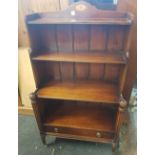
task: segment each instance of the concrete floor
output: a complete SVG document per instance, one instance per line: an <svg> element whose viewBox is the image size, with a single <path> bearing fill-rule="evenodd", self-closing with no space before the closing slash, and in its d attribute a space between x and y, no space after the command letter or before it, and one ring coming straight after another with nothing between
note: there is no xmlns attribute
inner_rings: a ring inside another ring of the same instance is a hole
<svg viewBox="0 0 155 155"><path fill-rule="evenodd" d="M31 116L19 116L19 155L112 155L111 149L111 145L107 144L103 144L90 142L84 142L80 141L72 140L59 139L57 138L55 143L47 147L42 144L40 138L39 133L35 119ZM119 155L136 155L137 142L136 137L137 134L136 129L136 123L137 125L136 118L137 114L136 112L136 108L130 108L130 120L128 126L126 126L122 129L120 137L120 146L116 153L114 154ZM48 142L52 141L52 137L48 137L47 140Z"/></svg>

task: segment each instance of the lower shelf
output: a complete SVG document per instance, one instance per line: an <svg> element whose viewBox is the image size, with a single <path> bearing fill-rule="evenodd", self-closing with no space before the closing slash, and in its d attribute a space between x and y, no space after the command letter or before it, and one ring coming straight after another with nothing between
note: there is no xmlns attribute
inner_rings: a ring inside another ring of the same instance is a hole
<svg viewBox="0 0 155 155"><path fill-rule="evenodd" d="M48 110L44 119L43 128L44 126L44 131L48 133L53 133L54 135L58 135L61 137L70 137L66 135L69 135L73 138L77 139L76 136L85 137L86 140L88 138L86 137L105 139L113 139L115 131L115 126L116 112L114 108L106 107L102 106L104 105L89 104L85 104L80 102L74 103L69 102L68 104L63 103L56 107L54 111L52 108L52 103L51 106L48 106Z"/></svg>

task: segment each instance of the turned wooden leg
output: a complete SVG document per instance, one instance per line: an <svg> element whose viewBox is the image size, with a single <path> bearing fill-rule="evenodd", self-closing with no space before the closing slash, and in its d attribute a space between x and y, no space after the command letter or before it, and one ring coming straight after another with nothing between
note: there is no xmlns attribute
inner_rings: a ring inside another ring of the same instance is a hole
<svg viewBox="0 0 155 155"><path fill-rule="evenodd" d="M42 119L40 113L41 113L38 105L37 104L38 100L37 99L36 93L31 93L30 96L31 102L35 116L36 120L37 120L37 124L40 131L40 136L43 144L47 144L45 142L45 134L43 134Z"/></svg>
<svg viewBox="0 0 155 155"><path fill-rule="evenodd" d="M117 147L119 147L119 135L120 129L122 125L124 113L127 107L127 103L125 99L124 99L122 95L121 94L120 99L117 115L116 126L116 132L113 143L112 144L112 151L115 152Z"/></svg>
<svg viewBox="0 0 155 155"><path fill-rule="evenodd" d="M46 138L45 134L40 134L41 139L43 144L46 145Z"/></svg>

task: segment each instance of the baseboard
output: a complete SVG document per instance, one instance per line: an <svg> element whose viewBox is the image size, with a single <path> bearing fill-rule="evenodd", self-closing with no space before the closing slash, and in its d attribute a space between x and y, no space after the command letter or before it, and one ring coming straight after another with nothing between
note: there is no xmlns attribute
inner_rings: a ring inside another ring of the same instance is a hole
<svg viewBox="0 0 155 155"><path fill-rule="evenodd" d="M33 116L34 115L33 110L31 107L22 106L18 106L18 114L21 115L28 115Z"/></svg>

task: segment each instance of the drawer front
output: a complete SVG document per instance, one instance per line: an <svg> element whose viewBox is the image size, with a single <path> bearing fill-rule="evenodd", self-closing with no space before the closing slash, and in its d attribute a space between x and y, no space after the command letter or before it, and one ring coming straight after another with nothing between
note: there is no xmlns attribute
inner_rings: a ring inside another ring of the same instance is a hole
<svg viewBox="0 0 155 155"><path fill-rule="evenodd" d="M94 130L90 129L72 128L61 127L55 126L44 126L44 130L45 132L54 133L58 135L59 133L62 134L74 135L79 136L83 136L95 138L100 138L113 139L114 137L114 133L107 132L103 131Z"/></svg>

